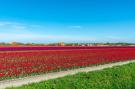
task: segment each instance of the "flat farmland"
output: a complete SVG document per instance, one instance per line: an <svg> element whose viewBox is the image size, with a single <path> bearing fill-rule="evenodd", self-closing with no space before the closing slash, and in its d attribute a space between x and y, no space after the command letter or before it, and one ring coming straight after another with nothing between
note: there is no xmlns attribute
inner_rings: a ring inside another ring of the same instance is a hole
<svg viewBox="0 0 135 89"><path fill-rule="evenodd" d="M15 87L10 86L10 88L5 88L8 89L135 89L135 71L135 63L132 63L128 64L111 68L109 68L101 70L89 72L86 72L78 73L74 75L70 75L60 78L53 79L39 82L31 83L32 84L27 84L20 86L13 86Z"/></svg>
<svg viewBox="0 0 135 89"><path fill-rule="evenodd" d="M115 62L121 61L125 61L135 59L135 47L123 47L125 46L119 47L112 46L110 47L0 47L0 80L19 77L26 76L43 73L47 73L48 72L62 70L76 68L88 66L101 64Z"/></svg>

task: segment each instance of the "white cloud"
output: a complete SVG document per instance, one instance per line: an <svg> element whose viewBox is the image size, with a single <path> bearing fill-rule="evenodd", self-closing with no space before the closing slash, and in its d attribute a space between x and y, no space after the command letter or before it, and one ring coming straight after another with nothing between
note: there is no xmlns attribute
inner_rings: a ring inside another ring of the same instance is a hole
<svg viewBox="0 0 135 89"><path fill-rule="evenodd" d="M14 25L13 28L18 29L23 29L28 28L26 26L22 25Z"/></svg>
<svg viewBox="0 0 135 89"><path fill-rule="evenodd" d="M22 25L22 23L13 22L7 21L0 21L0 25L2 26L9 25Z"/></svg>
<svg viewBox="0 0 135 89"><path fill-rule="evenodd" d="M29 30L29 25L21 23L13 22L9 22L11 21L7 22L9 21L0 21L0 33L5 32L6 33L10 33L8 34L13 33L22 33L30 31Z"/></svg>
<svg viewBox="0 0 135 89"><path fill-rule="evenodd" d="M49 25L49 27L42 26L44 25L27 24L20 23L14 22L5 22L0 21L0 41L7 42L11 41L28 42L38 42L43 41L41 42L48 41L52 41L59 42L57 41L74 42L104 42L117 41L126 40L118 35L120 34L111 35L111 33L107 31L108 33L107 35L104 31L102 32L100 31L99 33L103 34L101 35L95 35L93 34L98 34L96 33L89 32L84 34L83 32L82 35L79 31L77 32L78 29L82 30L82 27L84 31L84 29L86 28L78 25L70 26L68 26L68 28L64 26L63 28L56 28L55 25L52 29ZM67 31L67 33L63 30L70 30L75 29L75 31L73 31L77 34L72 33ZM92 29L94 29L93 27ZM100 29L99 27L98 29Z"/></svg>
<svg viewBox="0 0 135 89"><path fill-rule="evenodd" d="M63 36L54 36L50 35L36 34L0 34L0 38L1 37L4 39L58 39L67 38L69 37Z"/></svg>
<svg viewBox="0 0 135 89"><path fill-rule="evenodd" d="M2 26L6 24L0 23L0 26Z"/></svg>
<svg viewBox="0 0 135 89"><path fill-rule="evenodd" d="M79 37L75 36L77 37L72 37L67 35L63 35L59 36L60 35L55 35L41 34L29 34L31 33L25 34L13 34L15 33L10 34L0 33L0 39L1 37L3 41L7 40L10 41L20 41L18 42L25 41L29 41L33 42L31 41L35 42L33 41L37 42L42 41L42 42L47 41L56 41L54 42L62 41L66 42L79 41L92 41L97 39L93 37L90 38L86 37Z"/></svg>
<svg viewBox="0 0 135 89"><path fill-rule="evenodd" d="M9 22L2 22L1 20L0 25L1 26L12 24Z"/></svg>

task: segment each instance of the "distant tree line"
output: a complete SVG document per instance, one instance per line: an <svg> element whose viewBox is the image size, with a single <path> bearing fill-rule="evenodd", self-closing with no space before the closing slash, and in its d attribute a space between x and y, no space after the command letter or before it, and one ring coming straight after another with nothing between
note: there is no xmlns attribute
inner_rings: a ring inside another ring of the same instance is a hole
<svg viewBox="0 0 135 89"><path fill-rule="evenodd" d="M28 43L14 42L9 43L1 42L0 41L0 46L135 46L135 43L127 43L123 42L111 43L108 42L104 43L66 43L62 42L54 43L47 43L49 44L43 43Z"/></svg>

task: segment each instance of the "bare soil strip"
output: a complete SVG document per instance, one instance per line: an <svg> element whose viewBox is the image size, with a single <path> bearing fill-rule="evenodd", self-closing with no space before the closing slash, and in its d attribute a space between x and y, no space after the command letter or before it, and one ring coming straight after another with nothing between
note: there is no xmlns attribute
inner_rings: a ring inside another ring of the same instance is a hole
<svg viewBox="0 0 135 89"><path fill-rule="evenodd" d="M58 78L63 77L69 75L73 75L79 72L87 72L101 70L107 68L111 68L111 67L123 65L135 62L135 60L132 60L128 61L120 62L107 64L96 66L88 67L76 69L64 71L57 72L45 74L33 76L31 76L23 78L14 79L10 80L6 80L0 81L0 89L5 89L5 88L14 86L15 87L20 86L26 84L38 82L46 80Z"/></svg>

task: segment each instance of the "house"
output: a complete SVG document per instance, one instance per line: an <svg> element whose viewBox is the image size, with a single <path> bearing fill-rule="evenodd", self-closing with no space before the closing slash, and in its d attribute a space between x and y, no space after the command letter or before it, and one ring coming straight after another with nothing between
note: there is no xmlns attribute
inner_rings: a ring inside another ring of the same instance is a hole
<svg viewBox="0 0 135 89"><path fill-rule="evenodd" d="M65 43L64 42L60 42L59 41L58 46L65 46Z"/></svg>
<svg viewBox="0 0 135 89"><path fill-rule="evenodd" d="M9 44L13 45L17 45L17 42L12 42Z"/></svg>

